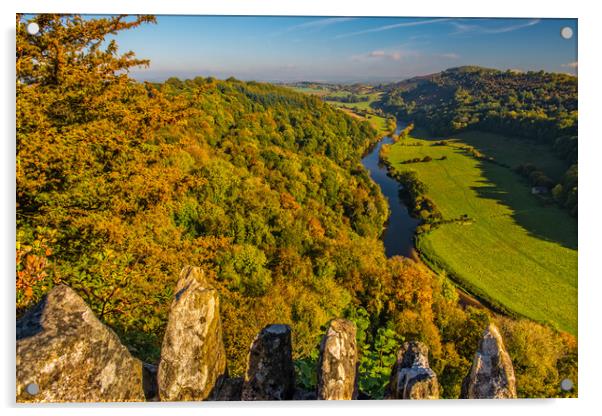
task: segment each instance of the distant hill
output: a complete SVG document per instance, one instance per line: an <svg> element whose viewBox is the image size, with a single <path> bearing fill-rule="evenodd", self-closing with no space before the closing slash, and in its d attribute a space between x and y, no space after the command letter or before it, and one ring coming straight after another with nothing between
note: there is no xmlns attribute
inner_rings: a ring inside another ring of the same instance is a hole
<svg viewBox="0 0 602 416"><path fill-rule="evenodd" d="M386 86L381 105L385 110L395 113L401 117L411 119L437 135L444 135L470 128L477 128L494 132L530 138L545 142L552 143L557 137L576 135L577 129L577 78L571 75L542 72L531 72L503 71L475 66L462 66L437 73L413 78Z"/></svg>
<svg viewBox="0 0 602 416"><path fill-rule="evenodd" d="M577 77L565 74L538 72L519 72L515 70L502 71L474 66L463 66L424 76L413 78L386 86L381 101L377 104L384 110L406 120L410 120L436 136L445 136L471 129L479 130L537 141L549 145L556 154L572 165L567 171L562 182L555 192L555 196L561 205L569 209L573 215L577 215L577 200L578 110Z"/></svg>

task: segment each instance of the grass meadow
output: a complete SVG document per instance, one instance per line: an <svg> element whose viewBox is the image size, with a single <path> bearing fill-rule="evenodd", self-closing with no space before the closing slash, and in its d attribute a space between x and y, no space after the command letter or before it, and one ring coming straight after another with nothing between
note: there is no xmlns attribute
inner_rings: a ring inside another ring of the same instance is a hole
<svg viewBox="0 0 602 416"><path fill-rule="evenodd" d="M336 107L357 118L368 120L381 136L389 133L385 117L383 117L373 113L372 103L378 101L383 93L379 92L373 93L357 94L361 96L366 95L370 98L366 101L354 103L348 103L326 100L327 103ZM326 95L331 96L337 96L341 97L349 95L351 91L339 90L331 90L325 87L321 88L301 87L290 87L294 90L302 93L316 95L322 97Z"/></svg>
<svg viewBox="0 0 602 416"><path fill-rule="evenodd" d="M454 137L451 144L446 146L435 146L432 140L407 138L392 146L389 158L396 170L415 170L419 179L428 185L428 194L446 219L456 218L466 213L473 221L467 224L453 223L443 225L431 232L418 236L416 246L424 260L433 268L445 271L464 288L493 306L549 324L573 334L577 335L577 221L565 211L532 195L530 186L509 168L474 158L458 146L470 144L486 155L511 166L531 162L555 178L565 169L564 163L543 147L516 139L477 132L468 132ZM433 158L431 162L403 164L399 162L424 155Z"/></svg>

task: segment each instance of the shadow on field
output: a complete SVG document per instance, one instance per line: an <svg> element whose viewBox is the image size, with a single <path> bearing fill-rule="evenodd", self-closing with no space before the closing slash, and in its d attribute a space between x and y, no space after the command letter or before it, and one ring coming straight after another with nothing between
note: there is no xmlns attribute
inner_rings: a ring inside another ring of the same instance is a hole
<svg viewBox="0 0 602 416"><path fill-rule="evenodd" d="M577 220L566 211L551 202L546 203L543 199L531 194L531 187L517 174L507 167L486 161L480 160L477 165L485 179L479 182L480 186L470 187L481 198L493 199L512 210L512 218L532 236L544 240L557 243L567 248L577 250L578 243ZM431 141L449 140L472 145L478 150L488 155L499 156L494 150L503 151L503 147L496 149L492 144L488 144L487 148L483 148L483 142L466 135L459 139L449 136L434 136L425 128L416 126L411 135L416 138ZM552 177L560 177L566 168L562 163L556 164L547 160L540 154L523 157L526 159L535 158L536 165L542 168ZM529 142L526 151L532 152L542 148ZM506 155L506 159L513 159L512 155ZM514 160L515 164L525 162ZM456 148L459 153L465 153Z"/></svg>
<svg viewBox="0 0 602 416"><path fill-rule="evenodd" d="M578 245L577 232L577 220L571 216L565 211L552 203L547 204L540 198L531 194L531 187L525 184L520 176L509 169L486 161L480 161L477 166L481 171L486 180L481 181L483 186L470 188L481 198L493 199L506 206L513 211L512 216L516 223L522 227L535 237L560 244L565 247L576 250Z"/></svg>
<svg viewBox="0 0 602 416"><path fill-rule="evenodd" d="M476 192L478 197L497 200L501 204L506 206L513 212L512 216L516 223L525 229L530 235L543 240L554 242L571 249L577 250L578 243L577 220L569 215L566 211L552 203L546 203L540 198L531 194L531 187L517 174L509 168L485 161L479 161L477 165L486 179L480 182L481 186L470 188ZM435 137L426 129L417 126L412 133L413 137L430 141L449 140L456 141L452 136L443 136ZM540 154L534 156L538 156L536 165L544 169L549 176L560 177L566 167L545 163ZM482 141L477 140L465 135L459 141L472 146L488 155L498 156L490 146L484 150ZM537 145L529 143L530 147L537 147Z"/></svg>

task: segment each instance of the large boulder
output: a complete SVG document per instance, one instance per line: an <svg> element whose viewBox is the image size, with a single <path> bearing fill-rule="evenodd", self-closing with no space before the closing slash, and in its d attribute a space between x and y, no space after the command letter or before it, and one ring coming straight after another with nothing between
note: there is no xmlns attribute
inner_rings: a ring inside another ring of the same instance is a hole
<svg viewBox="0 0 602 416"><path fill-rule="evenodd" d="M295 376L292 358L291 329L286 325L276 324L265 327L258 335L253 342L248 355L248 362L242 390L242 400L291 400L295 392Z"/></svg>
<svg viewBox="0 0 602 416"><path fill-rule="evenodd" d="M58 285L50 291L40 303L16 322L16 398L18 402L93 402L144 401L142 363L132 356L113 331L99 321L93 312L73 290L64 285Z"/></svg>
<svg viewBox="0 0 602 416"><path fill-rule="evenodd" d="M327 332L321 342L318 368L317 395L318 400L351 400L357 398L357 369L358 355L356 341L356 327L354 323L343 319L336 319L331 322Z"/></svg>
<svg viewBox="0 0 602 416"><path fill-rule="evenodd" d="M423 343L413 341L404 343L398 353L396 362L393 368L386 394L386 398L391 399L439 399L439 384L436 375L430 367L428 360L428 348Z"/></svg>
<svg viewBox="0 0 602 416"><path fill-rule="evenodd" d="M175 297L172 303L161 351L161 357L157 373L159 397L163 401L194 401L210 399L214 390L226 373L226 359L222 336L221 322L219 312L219 298L216 290L210 286L199 268L187 266L182 271L175 290Z"/></svg>
<svg viewBox="0 0 602 416"><path fill-rule="evenodd" d="M472 366L468 375L464 380L462 387L461 398L472 399L492 399L517 398L515 377L512 362L505 348L500 334L497 328L494 324L490 324L484 333L474 358Z"/></svg>

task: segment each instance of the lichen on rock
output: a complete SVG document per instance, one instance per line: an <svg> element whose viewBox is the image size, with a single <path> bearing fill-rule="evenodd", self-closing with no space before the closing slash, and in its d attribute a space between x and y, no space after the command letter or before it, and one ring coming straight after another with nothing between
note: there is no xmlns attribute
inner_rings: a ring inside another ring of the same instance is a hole
<svg viewBox="0 0 602 416"><path fill-rule="evenodd" d="M222 336L222 330L219 312L219 298L216 290L210 286L205 278L202 270L196 267L187 266L181 272L176 288L163 341L157 377L158 381L159 396L162 401L193 401L211 399L214 390L226 373L226 359Z"/></svg>
<svg viewBox="0 0 602 416"><path fill-rule="evenodd" d="M81 297L66 285L58 285L51 290L42 301L16 322L16 398L18 402L98 402L145 401L143 388L142 362L134 358L112 330L100 322Z"/></svg>
<svg viewBox="0 0 602 416"><path fill-rule="evenodd" d="M396 363L393 368L386 394L386 398L391 399L439 399L439 384L436 375L429 365L428 358L428 348L423 343L413 341L404 343L398 353Z"/></svg>
<svg viewBox="0 0 602 416"><path fill-rule="evenodd" d="M248 362L242 390L242 400L292 400L295 392L295 375L292 357L291 331L289 325L275 324L265 327L257 336L251 346L248 357Z"/></svg>
<svg viewBox="0 0 602 416"><path fill-rule="evenodd" d="M335 319L331 323L321 343L320 350L320 355L317 374L318 378L317 389L317 399L322 400L351 400L357 398L357 371L358 355L356 341L356 328L354 323L343 319Z"/></svg>
<svg viewBox="0 0 602 416"><path fill-rule="evenodd" d="M506 350L501 336L498 329L494 324L490 324L484 332L477 351L473 360L473 363L469 373L464 380L462 387L461 398L470 399L492 399L517 398L515 376L513 366L510 357Z"/></svg>

